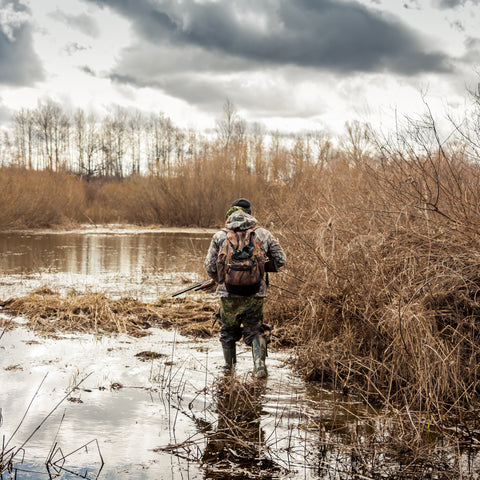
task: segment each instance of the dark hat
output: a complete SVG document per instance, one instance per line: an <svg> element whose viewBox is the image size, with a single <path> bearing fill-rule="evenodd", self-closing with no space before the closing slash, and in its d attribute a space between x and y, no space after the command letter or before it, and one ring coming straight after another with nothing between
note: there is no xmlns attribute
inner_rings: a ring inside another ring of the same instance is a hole
<svg viewBox="0 0 480 480"><path fill-rule="evenodd" d="M251 205L250 201L244 198L239 198L241 199L238 199L232 203L231 207L237 206L240 207L245 210L246 213L251 214Z"/></svg>

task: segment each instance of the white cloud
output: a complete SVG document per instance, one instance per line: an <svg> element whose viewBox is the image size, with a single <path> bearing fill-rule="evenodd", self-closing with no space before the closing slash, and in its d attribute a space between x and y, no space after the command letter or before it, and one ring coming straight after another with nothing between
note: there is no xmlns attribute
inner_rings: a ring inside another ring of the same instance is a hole
<svg viewBox="0 0 480 480"><path fill-rule="evenodd" d="M30 14L26 11L19 11L14 9L14 5L10 3L5 4L0 4L0 28L7 38L12 42L16 40L16 31L23 25L27 23L31 20Z"/></svg>

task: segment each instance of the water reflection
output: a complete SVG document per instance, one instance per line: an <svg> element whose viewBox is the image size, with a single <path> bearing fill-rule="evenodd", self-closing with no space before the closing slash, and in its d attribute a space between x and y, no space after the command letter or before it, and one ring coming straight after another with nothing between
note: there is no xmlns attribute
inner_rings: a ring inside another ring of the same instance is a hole
<svg viewBox="0 0 480 480"><path fill-rule="evenodd" d="M202 279L203 258L208 248L211 236L211 232L186 231L182 232L133 230L127 231L114 231L108 232L95 232L39 233L35 234L17 233L0 233L0 271L2 275L0 283L0 297L18 296L46 284L55 289L66 289L108 291L111 296L133 295L149 301L160 295L168 292L173 285L181 285L182 274L188 282Z"/></svg>
<svg viewBox="0 0 480 480"><path fill-rule="evenodd" d="M191 260L206 252L210 240L211 234L200 234L161 232L144 232L138 231L133 233L111 234L52 233L38 234L20 234L16 233L0 234L0 267L6 274L27 274L46 270L87 275L103 274L107 272L126 273L133 273L145 268L150 268L180 271L185 268Z"/></svg>
<svg viewBox="0 0 480 480"><path fill-rule="evenodd" d="M205 479L231 478L238 480L255 477L266 479L272 479L282 473L283 469L272 460L265 443L266 436L265 429L261 427L262 401L266 386L265 382L251 380L247 382L241 382L233 375L227 375L216 382L214 397L216 401L215 410L218 416L215 428L206 431L207 444L202 456L202 461L205 467Z"/></svg>
<svg viewBox="0 0 480 480"><path fill-rule="evenodd" d="M99 463L97 457L84 459L68 454L94 438L98 438L106 464L100 476L107 480L165 478L183 479L256 478L329 479L372 478L451 478L470 475L480 469L477 452L480 435L474 428L468 444L440 444L426 426L425 444L405 437L405 431L387 415L368 408L353 398L305 384L291 374L281 352L269 352L270 375L266 383L256 383L242 371L251 362L239 362L237 376L217 378L223 359L218 341L180 338L175 332L156 331L148 338L101 338L74 336L56 339L37 339L31 331L6 331L0 339L0 406L3 417L2 433L15 431L40 379L48 373L44 394L38 397L18 434L27 435L35 429L62 395L61 391L79 376L93 372L86 389L77 395L83 402L66 405L67 414L60 430L56 419L35 435L26 452L34 460L32 471L42 466L55 438L63 454L50 456L52 471L70 479L60 467L83 473L80 467ZM43 284L56 288L108 290L109 296L129 294L146 300L176 289L179 275L195 281L202 280L202 261L211 237L210 233L139 232L88 233L0 234L0 298L19 295ZM154 349L162 354L149 364L138 361L138 353ZM115 382L124 385L118 392L108 389ZM17 478L40 478L24 472ZM89 476L101 470L90 468ZM240 355L250 356L246 348ZM177 455L175 464L171 452Z"/></svg>

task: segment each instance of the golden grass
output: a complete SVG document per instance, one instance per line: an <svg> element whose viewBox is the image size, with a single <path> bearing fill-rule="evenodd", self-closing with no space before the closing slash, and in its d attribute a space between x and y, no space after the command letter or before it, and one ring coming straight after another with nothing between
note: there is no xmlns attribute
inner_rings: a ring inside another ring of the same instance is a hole
<svg viewBox="0 0 480 480"><path fill-rule="evenodd" d="M215 330L213 323L214 306L193 299L183 300L164 299L154 304L147 304L130 297L124 297L117 300L107 298L104 293L87 293L83 294L71 293L65 296L60 295L46 286L26 296L10 300L5 307L12 314L26 316L29 328L42 335L53 335L70 332L102 334L122 333L137 336L149 335L149 327L177 327L182 334L203 337L212 335Z"/></svg>
<svg viewBox="0 0 480 480"><path fill-rule="evenodd" d="M1 167L0 172L0 230L24 228L41 228L74 223L85 221L82 211L85 205L83 184L78 178L65 172L36 171L10 167Z"/></svg>
<svg viewBox="0 0 480 480"><path fill-rule="evenodd" d="M292 362L305 379L322 381L344 391L358 391L368 402L380 402L394 408L403 406L438 415L454 411L462 415L470 408L478 408L480 366L480 240L479 234L480 216L477 200L480 196L480 170L467 162L440 157L433 166L427 162L416 164L413 159L404 159L399 163L384 167L368 159L354 165L341 163L321 172L312 171L302 179L292 193L280 192L275 203L284 205L284 209L271 212L272 219L282 232L281 239L289 258L288 269L271 280L283 290L272 288L267 314L283 341L296 347Z"/></svg>

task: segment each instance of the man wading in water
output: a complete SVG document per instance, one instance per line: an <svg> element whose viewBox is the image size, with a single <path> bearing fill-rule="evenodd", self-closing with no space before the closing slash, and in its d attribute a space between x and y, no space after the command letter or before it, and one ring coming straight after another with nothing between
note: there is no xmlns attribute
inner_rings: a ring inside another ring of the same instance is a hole
<svg viewBox="0 0 480 480"><path fill-rule="evenodd" d="M255 375L259 378L264 378L267 374L265 363L267 341L264 334L271 329L263 323L263 303L267 293L267 287L264 277L265 267L267 263L267 270L276 271L286 263L286 257L278 242L269 231L257 225L257 220L251 214L251 203L246 199L242 198L234 201L226 215L225 227L213 236L205 262L207 274L218 283L217 294L220 298L220 340L222 344L226 367L230 369L236 362L236 342L243 337L246 344L252 348Z"/></svg>

